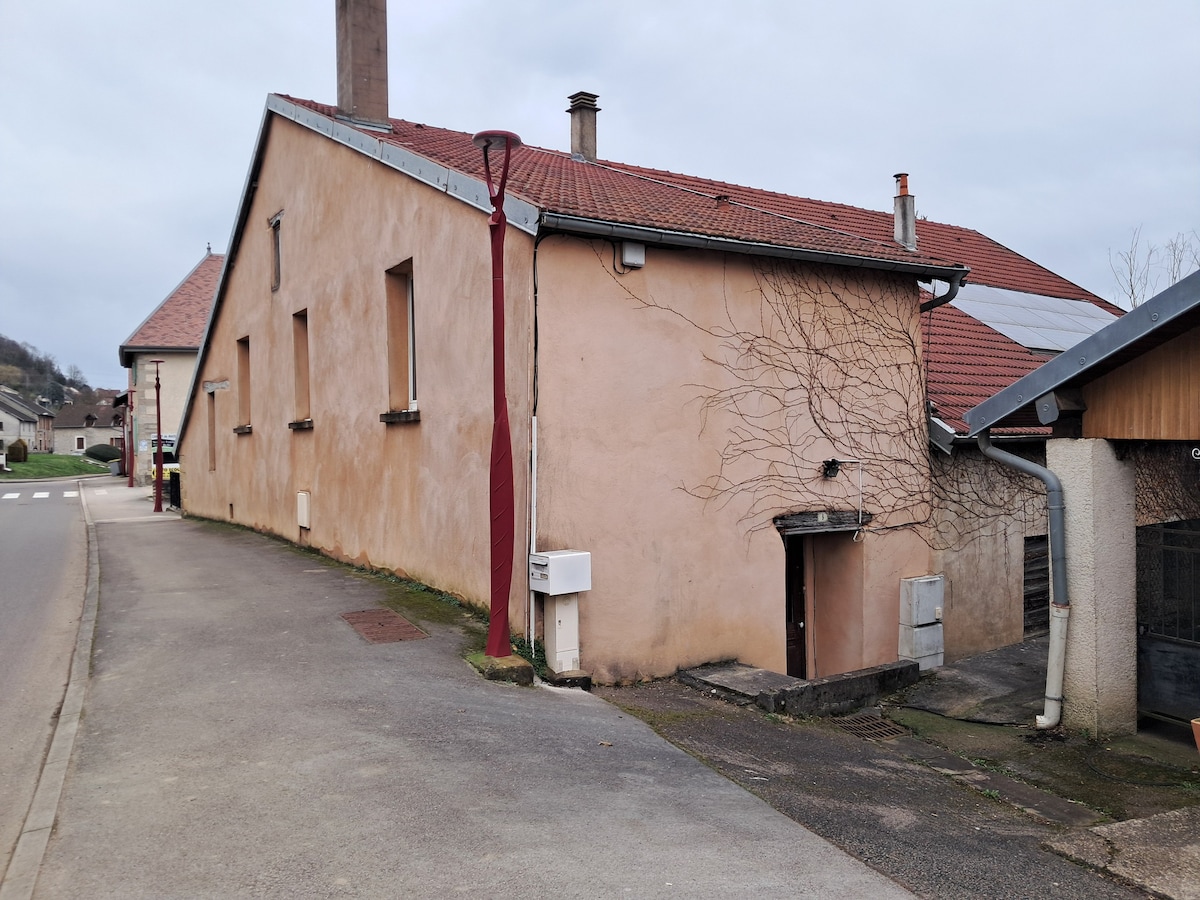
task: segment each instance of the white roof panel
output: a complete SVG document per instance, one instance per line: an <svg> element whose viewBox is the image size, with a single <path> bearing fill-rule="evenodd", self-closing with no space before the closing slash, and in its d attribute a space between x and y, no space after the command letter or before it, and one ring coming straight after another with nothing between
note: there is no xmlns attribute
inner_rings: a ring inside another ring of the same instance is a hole
<svg viewBox="0 0 1200 900"><path fill-rule="evenodd" d="M1051 297L967 283L962 287L951 304L1028 349L1054 351L1066 350L1115 320L1117 316L1087 301Z"/></svg>

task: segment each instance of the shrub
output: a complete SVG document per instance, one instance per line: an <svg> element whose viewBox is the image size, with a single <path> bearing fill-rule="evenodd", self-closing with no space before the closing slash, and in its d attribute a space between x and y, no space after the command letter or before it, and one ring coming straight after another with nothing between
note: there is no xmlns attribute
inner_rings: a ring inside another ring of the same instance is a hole
<svg viewBox="0 0 1200 900"><path fill-rule="evenodd" d="M122 456L122 451L116 447L106 444L97 444L89 447L85 450L84 455L92 459L102 462L109 462L118 459Z"/></svg>
<svg viewBox="0 0 1200 900"><path fill-rule="evenodd" d="M8 462L13 463L23 463L28 461L28 446L21 438L9 444L7 455Z"/></svg>

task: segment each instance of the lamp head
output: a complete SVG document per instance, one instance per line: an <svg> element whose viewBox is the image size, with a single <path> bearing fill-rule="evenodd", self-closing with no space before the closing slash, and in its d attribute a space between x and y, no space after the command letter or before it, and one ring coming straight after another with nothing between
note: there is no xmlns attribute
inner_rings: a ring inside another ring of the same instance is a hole
<svg viewBox="0 0 1200 900"><path fill-rule="evenodd" d="M506 143L511 150L522 146L521 138L514 133L500 130L488 130L477 133L472 140L473 144L478 148L486 150L492 147L503 147Z"/></svg>

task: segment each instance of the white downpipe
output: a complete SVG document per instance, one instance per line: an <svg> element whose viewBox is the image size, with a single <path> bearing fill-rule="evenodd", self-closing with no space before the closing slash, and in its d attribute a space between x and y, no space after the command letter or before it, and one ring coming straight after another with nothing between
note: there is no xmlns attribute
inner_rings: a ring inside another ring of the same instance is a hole
<svg viewBox="0 0 1200 900"><path fill-rule="evenodd" d="M1070 606L1051 605L1050 617L1049 649L1045 695L1044 714L1035 717L1036 728L1043 730L1056 727L1061 718L1063 698L1062 692L1065 662L1065 652Z"/></svg>
<svg viewBox="0 0 1200 900"><path fill-rule="evenodd" d="M1063 699L1063 681L1068 624L1070 608L1066 570L1065 529L1065 504L1061 482L1051 470L993 446L986 430L977 436L978 445L986 457L1040 479L1046 485L1051 571L1051 613L1044 714L1035 718L1036 727L1043 730L1057 727L1061 718Z"/></svg>
<svg viewBox="0 0 1200 900"><path fill-rule="evenodd" d="M537 440L538 432L536 415L531 417L531 441L530 486L529 539L529 551L531 555L536 553L537 513ZM527 639L531 652L533 647L535 632L535 594L531 589L528 594Z"/></svg>

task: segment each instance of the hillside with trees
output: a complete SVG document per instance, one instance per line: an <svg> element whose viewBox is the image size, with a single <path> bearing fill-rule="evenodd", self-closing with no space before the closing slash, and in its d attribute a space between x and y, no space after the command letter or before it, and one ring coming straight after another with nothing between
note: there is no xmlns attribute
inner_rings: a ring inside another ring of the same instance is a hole
<svg viewBox="0 0 1200 900"><path fill-rule="evenodd" d="M95 393L77 366L70 366L65 375L52 355L42 353L31 345L0 335L0 383L14 389L26 400L36 403L45 398L48 406L56 409L68 401L94 403Z"/></svg>

